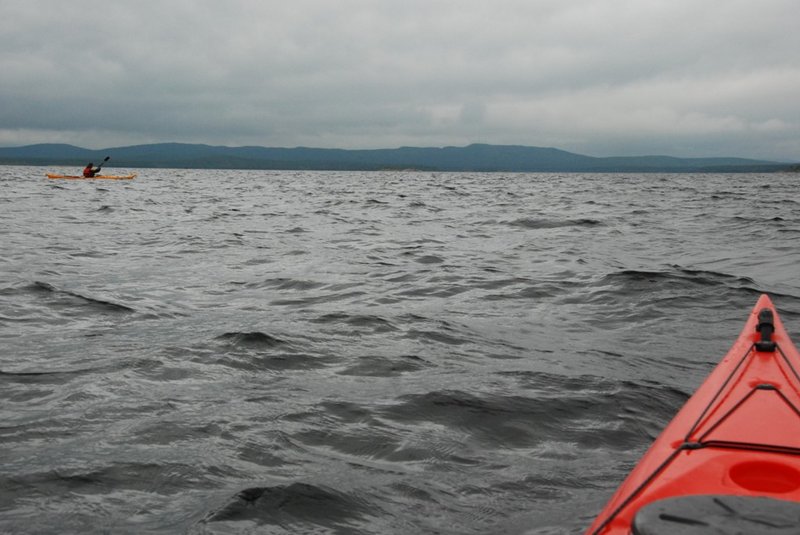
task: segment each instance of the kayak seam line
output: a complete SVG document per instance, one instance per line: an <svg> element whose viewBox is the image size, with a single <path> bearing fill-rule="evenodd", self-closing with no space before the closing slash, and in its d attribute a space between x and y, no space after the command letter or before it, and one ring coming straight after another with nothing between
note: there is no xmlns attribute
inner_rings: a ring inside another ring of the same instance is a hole
<svg viewBox="0 0 800 535"><path fill-rule="evenodd" d="M758 389L758 387L753 388L744 396L712 425L698 438L698 442L702 442L729 417L744 404L747 400L753 396Z"/></svg>
<svg viewBox="0 0 800 535"><path fill-rule="evenodd" d="M691 436L696 431L700 424L705 418L710 409L725 390L744 362L753 352L754 344L751 345L740 359L738 363L730 373L723 383L703 410L695 422L690 428L686 435L685 434L684 442L689 442Z"/></svg>
<svg viewBox="0 0 800 535"><path fill-rule="evenodd" d="M635 489L626 497L623 501L590 535L598 535L649 485L679 454L683 451L690 448L689 443L684 442L670 454L670 456L666 459Z"/></svg>
<svg viewBox="0 0 800 535"><path fill-rule="evenodd" d="M750 398L759 390L762 385L758 385L752 388L749 392L705 432L698 439L699 442L703 443L705 439L731 415L737 410ZM769 391L775 392L792 411L800 418L800 409L798 409L780 389L774 388ZM765 444L764 446L770 447Z"/></svg>

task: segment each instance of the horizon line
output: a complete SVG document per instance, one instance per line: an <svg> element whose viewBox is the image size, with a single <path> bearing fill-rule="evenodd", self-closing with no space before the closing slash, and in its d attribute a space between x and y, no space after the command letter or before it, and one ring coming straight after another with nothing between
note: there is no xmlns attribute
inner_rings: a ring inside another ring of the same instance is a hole
<svg viewBox="0 0 800 535"><path fill-rule="evenodd" d="M649 153L630 155L622 155L618 154L599 156L568 150L553 146L527 145L516 143L500 143L472 142L461 145L404 145L392 147L370 148L346 148L302 145L292 146L264 145L231 145L196 142L170 141L153 142L108 146L97 148L90 148L63 142L41 142L18 145L0 145L0 149L20 149L39 146L61 146L96 152L118 149L164 145L202 146L202 147L231 149L252 148L291 150L303 149L351 152L388 151L406 149L463 149L477 146L526 148L558 151L574 155L600 159L607 158L636 158L659 157L673 158L686 160L697 159L737 159L754 160L779 164L800 164L800 158L793 160L774 160L757 157L724 155L725 156L678 156L667 153Z"/></svg>

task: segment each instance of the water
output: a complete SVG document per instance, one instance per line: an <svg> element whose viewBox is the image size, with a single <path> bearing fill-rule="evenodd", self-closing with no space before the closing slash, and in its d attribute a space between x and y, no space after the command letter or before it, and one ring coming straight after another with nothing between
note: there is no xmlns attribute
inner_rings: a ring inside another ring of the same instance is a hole
<svg viewBox="0 0 800 535"><path fill-rule="evenodd" d="M473 174L141 170L134 182L51 181L36 167L0 167L0 531L18 533L569 534L583 531L646 447L732 343L760 292L771 294L790 333L800 339L800 196L797 175Z"/></svg>

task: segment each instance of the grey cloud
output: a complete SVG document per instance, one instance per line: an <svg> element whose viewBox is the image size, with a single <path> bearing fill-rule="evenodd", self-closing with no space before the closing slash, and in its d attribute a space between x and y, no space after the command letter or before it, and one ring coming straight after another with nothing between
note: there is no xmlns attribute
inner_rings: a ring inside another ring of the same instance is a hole
<svg viewBox="0 0 800 535"><path fill-rule="evenodd" d="M105 3L97 1L6 0L0 30L0 145L14 145L45 141L66 141L95 147L153 141L173 141L290 146L303 145L354 148L460 144L474 142L544 145L596 154L674 153L679 156L735 155L781 159L800 159L800 107L795 96L800 90L800 35L794 28L800 8L794 0L741 1L503 0L498 2L390 1L225 1Z"/></svg>

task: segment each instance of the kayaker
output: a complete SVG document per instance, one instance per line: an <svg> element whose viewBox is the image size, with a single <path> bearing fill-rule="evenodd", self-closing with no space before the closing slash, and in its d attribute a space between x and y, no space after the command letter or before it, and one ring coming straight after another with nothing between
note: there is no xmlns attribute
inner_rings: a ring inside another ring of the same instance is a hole
<svg viewBox="0 0 800 535"><path fill-rule="evenodd" d="M100 170L100 167L94 168L94 164L91 162L84 168L83 173L83 177L90 178L94 177Z"/></svg>

